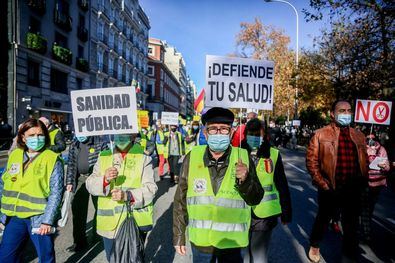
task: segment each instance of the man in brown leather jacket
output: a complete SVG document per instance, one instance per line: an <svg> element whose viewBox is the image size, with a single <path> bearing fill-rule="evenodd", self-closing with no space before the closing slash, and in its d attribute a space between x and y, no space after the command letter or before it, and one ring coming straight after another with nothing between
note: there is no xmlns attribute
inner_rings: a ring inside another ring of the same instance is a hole
<svg viewBox="0 0 395 263"><path fill-rule="evenodd" d="M306 160L306 166L312 178L313 184L317 186L318 190L318 212L315 220L310 238L310 247L308 255L311 262L318 262L320 259L319 244L323 237L328 226L330 220L336 211L340 211L343 231L343 255L349 259L356 259L358 246L357 231L360 201L360 195L361 189L367 182L366 144L364 135L360 132L349 126L352 119L352 109L350 103L344 100L339 100L332 105L331 114L332 123L316 131L308 146Z"/></svg>

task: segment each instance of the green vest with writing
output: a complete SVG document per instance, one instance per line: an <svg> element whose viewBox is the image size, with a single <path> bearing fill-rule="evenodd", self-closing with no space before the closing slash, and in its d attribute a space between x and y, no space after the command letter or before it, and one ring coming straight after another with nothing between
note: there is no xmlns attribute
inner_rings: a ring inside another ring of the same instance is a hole
<svg viewBox="0 0 395 263"><path fill-rule="evenodd" d="M281 209L279 194L274 183L274 172L279 153L279 150L272 148L270 150L270 159L266 159L260 158L256 167L257 175L262 186L265 192L260 204L252 207L252 209L255 215L260 218L265 218L276 215L281 214L282 210Z"/></svg>
<svg viewBox="0 0 395 263"><path fill-rule="evenodd" d="M35 158L28 166L24 172L23 167L24 150L17 148L10 154L6 171L2 177L4 184L1 200L1 212L8 216L16 216L20 218L28 218L32 216L43 214L47 204L47 199L50 194L50 178L54 169L55 164L59 155L50 150L45 150L39 154Z"/></svg>
<svg viewBox="0 0 395 263"><path fill-rule="evenodd" d="M249 161L247 150L232 147L229 159L229 165L217 194L214 194L208 169L203 162L203 157L207 146L195 146L190 153L187 198L188 224L188 233L190 241L197 246L211 246L222 249L244 247L248 246L248 235L251 217L251 207L247 205L235 187L236 180L235 171L235 164L240 157L248 167Z"/></svg>
<svg viewBox="0 0 395 263"><path fill-rule="evenodd" d="M58 132L60 132L60 129L57 128L53 129L53 130L49 132L50 142L51 147L53 145L55 145L55 138Z"/></svg>
<svg viewBox="0 0 395 263"><path fill-rule="evenodd" d="M170 148L169 149L170 141L170 132L166 132L165 134L164 132L164 136L168 137L168 139L164 147L164 158L168 159ZM182 138L182 136L180 132L176 131L175 133L176 133L178 140L178 144L180 156L183 155Z"/></svg>
<svg viewBox="0 0 395 263"><path fill-rule="evenodd" d="M139 188L142 186L142 179L144 156L142 147L138 144L134 144L133 146L126 155L118 171L118 176L113 185L114 188L118 188L123 190ZM123 201L119 202L112 200L111 195L107 196L99 196L98 200L97 221L97 229L104 231L115 231L122 223L126 219L127 209ZM133 215L138 226L149 226L153 225L153 205L152 203L142 208L133 209ZM113 166L113 157L110 150L102 151L99 157L100 169L100 174L104 175L107 169Z"/></svg>

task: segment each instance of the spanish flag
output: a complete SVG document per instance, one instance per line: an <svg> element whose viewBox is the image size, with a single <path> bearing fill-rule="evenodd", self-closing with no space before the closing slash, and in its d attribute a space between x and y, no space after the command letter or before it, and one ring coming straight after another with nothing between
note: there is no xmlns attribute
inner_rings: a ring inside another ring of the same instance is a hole
<svg viewBox="0 0 395 263"><path fill-rule="evenodd" d="M197 114L200 114L204 107L204 96L205 94L204 89L202 89L199 95L195 101L194 104L194 108Z"/></svg>

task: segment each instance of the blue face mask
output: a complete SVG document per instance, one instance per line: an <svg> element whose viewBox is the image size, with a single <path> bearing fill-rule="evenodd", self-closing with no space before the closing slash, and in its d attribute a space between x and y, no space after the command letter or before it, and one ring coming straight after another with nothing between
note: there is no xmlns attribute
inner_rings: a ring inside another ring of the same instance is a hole
<svg viewBox="0 0 395 263"><path fill-rule="evenodd" d="M78 136L76 137L79 142L83 142L82 143L87 141L88 139L88 137L86 136Z"/></svg>
<svg viewBox="0 0 395 263"><path fill-rule="evenodd" d="M229 147L230 143L230 139L229 135L215 134L214 135L210 135L208 136L208 140L207 142L210 149L215 152L223 152Z"/></svg>
<svg viewBox="0 0 395 263"><path fill-rule="evenodd" d="M260 136L257 136L247 135L247 144L253 149L257 149L261 145L262 139Z"/></svg>
<svg viewBox="0 0 395 263"><path fill-rule="evenodd" d="M339 114L336 116L336 120L338 124L342 126L346 126L350 125L350 124L352 120L352 116L349 114Z"/></svg>
<svg viewBox="0 0 395 263"><path fill-rule="evenodd" d="M115 135L114 138L114 142L117 148L121 150L121 151L127 148L131 142L131 135Z"/></svg>
<svg viewBox="0 0 395 263"><path fill-rule="evenodd" d="M45 145L45 136L37 136L33 137L28 137L26 140L26 146L30 149L34 151L38 151L42 149Z"/></svg>

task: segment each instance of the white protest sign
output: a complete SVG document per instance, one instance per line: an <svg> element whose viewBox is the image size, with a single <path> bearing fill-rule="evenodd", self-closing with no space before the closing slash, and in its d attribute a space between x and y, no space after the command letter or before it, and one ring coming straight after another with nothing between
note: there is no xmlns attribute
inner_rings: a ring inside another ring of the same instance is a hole
<svg viewBox="0 0 395 263"><path fill-rule="evenodd" d="M73 118L75 130L75 134L78 136L87 136L102 135L117 134L138 133L137 109L135 88L128 86L126 87L121 87L94 89L71 91L71 99Z"/></svg>
<svg viewBox="0 0 395 263"><path fill-rule="evenodd" d="M391 113L392 102L386 101L364 100L356 100L355 116L354 121L361 123L366 123L386 125L390 125Z"/></svg>
<svg viewBox="0 0 395 263"><path fill-rule="evenodd" d="M251 108L261 110L273 110L274 84L274 62L242 58L225 57L206 55L206 66L205 105L213 107L234 108Z"/></svg>
<svg viewBox="0 0 395 263"><path fill-rule="evenodd" d="M179 113L177 112L162 112L161 115L161 124L164 125L177 125L178 127L178 119Z"/></svg>
<svg viewBox="0 0 395 263"><path fill-rule="evenodd" d="M299 120L293 120L292 122L292 126L301 126L301 121Z"/></svg>

